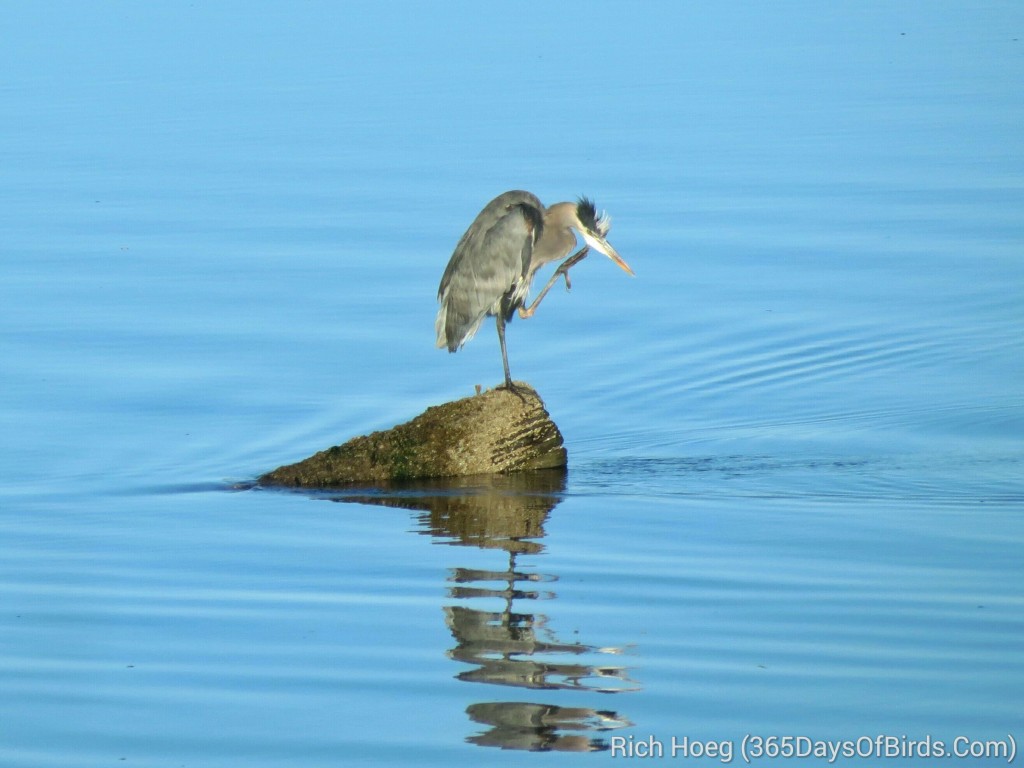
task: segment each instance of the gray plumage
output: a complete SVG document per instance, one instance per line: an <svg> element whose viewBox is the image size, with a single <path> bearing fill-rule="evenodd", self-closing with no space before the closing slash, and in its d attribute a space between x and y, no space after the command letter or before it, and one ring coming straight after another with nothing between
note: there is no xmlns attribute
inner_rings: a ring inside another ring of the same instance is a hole
<svg viewBox="0 0 1024 768"><path fill-rule="evenodd" d="M440 282L438 296L441 306L436 319L437 346L455 352L476 333L486 316L495 316L502 353L506 386L512 388L505 347L504 328L518 310L522 317L529 317L557 277L557 273L530 309L523 308L535 271L545 264L566 257L576 244L575 228L587 242L584 249L563 265L568 286L567 270L570 260L574 265L592 247L606 255L632 275L631 270L605 239L610 225L608 217L597 215L593 203L583 197L576 203L558 203L546 209L535 195L525 191L515 190L501 194L486 205L458 242Z"/></svg>

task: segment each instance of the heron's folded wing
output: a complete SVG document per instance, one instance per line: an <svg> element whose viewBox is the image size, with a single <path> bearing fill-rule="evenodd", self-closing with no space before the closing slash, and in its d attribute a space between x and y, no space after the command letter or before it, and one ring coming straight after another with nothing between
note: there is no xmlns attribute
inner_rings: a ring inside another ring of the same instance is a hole
<svg viewBox="0 0 1024 768"><path fill-rule="evenodd" d="M484 210L459 242L444 274L439 289L441 305L436 324L438 346L446 346L453 351L472 338L485 316L508 311L509 305L514 306L525 294L524 277L532 250L534 227L520 206L514 204L509 210L504 207L499 211L490 211L490 206Z"/></svg>

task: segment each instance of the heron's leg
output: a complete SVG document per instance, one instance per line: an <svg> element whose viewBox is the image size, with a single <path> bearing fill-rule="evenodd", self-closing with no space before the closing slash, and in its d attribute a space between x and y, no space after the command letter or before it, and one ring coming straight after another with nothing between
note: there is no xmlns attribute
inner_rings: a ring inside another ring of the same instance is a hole
<svg viewBox="0 0 1024 768"><path fill-rule="evenodd" d="M529 307L519 307L518 312L519 316L524 319L531 317L535 312L538 306L544 297L548 292L556 281L559 276L557 270L551 277L548 282L534 300Z"/></svg>
<svg viewBox="0 0 1024 768"><path fill-rule="evenodd" d="M535 312L542 300L557 280L559 276L563 276L565 280L567 290L571 289L571 284L569 279L568 270L579 262L589 254L589 246L584 246L581 250L564 261L554 272L548 282L537 296L530 306L526 308L520 307L518 311L520 316L525 319L531 317Z"/></svg>
<svg viewBox="0 0 1024 768"><path fill-rule="evenodd" d="M523 391L512 383L507 357L505 341L505 326L506 322L503 314L499 313L496 318L498 334L501 348L505 378L505 384L498 388L503 388L515 395L525 403L526 399Z"/></svg>
<svg viewBox="0 0 1024 768"><path fill-rule="evenodd" d="M505 387L514 392L515 389L512 383L507 356L505 337L505 319L503 313L499 312L496 316L497 331L499 339L503 364L505 380Z"/></svg>

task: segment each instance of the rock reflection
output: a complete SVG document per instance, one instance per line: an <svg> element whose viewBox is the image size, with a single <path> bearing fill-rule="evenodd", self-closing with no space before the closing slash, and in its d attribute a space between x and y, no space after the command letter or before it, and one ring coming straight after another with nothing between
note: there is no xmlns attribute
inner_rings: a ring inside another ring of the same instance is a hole
<svg viewBox="0 0 1024 768"><path fill-rule="evenodd" d="M555 575L536 573L521 561L543 553L544 525L565 486L565 470L546 471L450 480L361 492L335 494L334 499L409 508L420 512L421 532L452 545L506 551L504 568L490 569L456 567L449 571L448 597L460 602L444 606L445 622L455 641L447 656L468 667L455 674L461 681L540 691L611 694L640 689L623 665L599 663L602 658L621 652L616 648L601 648L580 642L561 642L550 628L549 616L533 610L536 601L554 599ZM611 710L524 701L487 701L468 705L466 712L471 720L488 728L466 739L476 745L535 751L598 751L610 748L599 733L632 725L628 719Z"/></svg>
<svg viewBox="0 0 1024 768"><path fill-rule="evenodd" d="M380 488L335 490L328 495L333 500L402 508L420 511L421 533L445 539L450 543L482 548L531 553L542 551L543 524L565 487L566 471L562 468L518 473L459 477L391 484Z"/></svg>

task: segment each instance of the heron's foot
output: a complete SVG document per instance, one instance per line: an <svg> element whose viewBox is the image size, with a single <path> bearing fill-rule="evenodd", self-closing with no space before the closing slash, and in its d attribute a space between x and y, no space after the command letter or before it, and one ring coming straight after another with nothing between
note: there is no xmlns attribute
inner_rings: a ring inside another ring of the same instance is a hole
<svg viewBox="0 0 1024 768"><path fill-rule="evenodd" d="M569 275L569 270L589 255L589 247L584 247L578 252L560 264L555 271L554 276L561 275L564 279L567 291L571 290L571 283Z"/></svg>
<svg viewBox="0 0 1024 768"><path fill-rule="evenodd" d="M521 401L526 402L526 388L515 385L510 379L507 379L503 384L498 386L497 389L503 389L517 396Z"/></svg>

